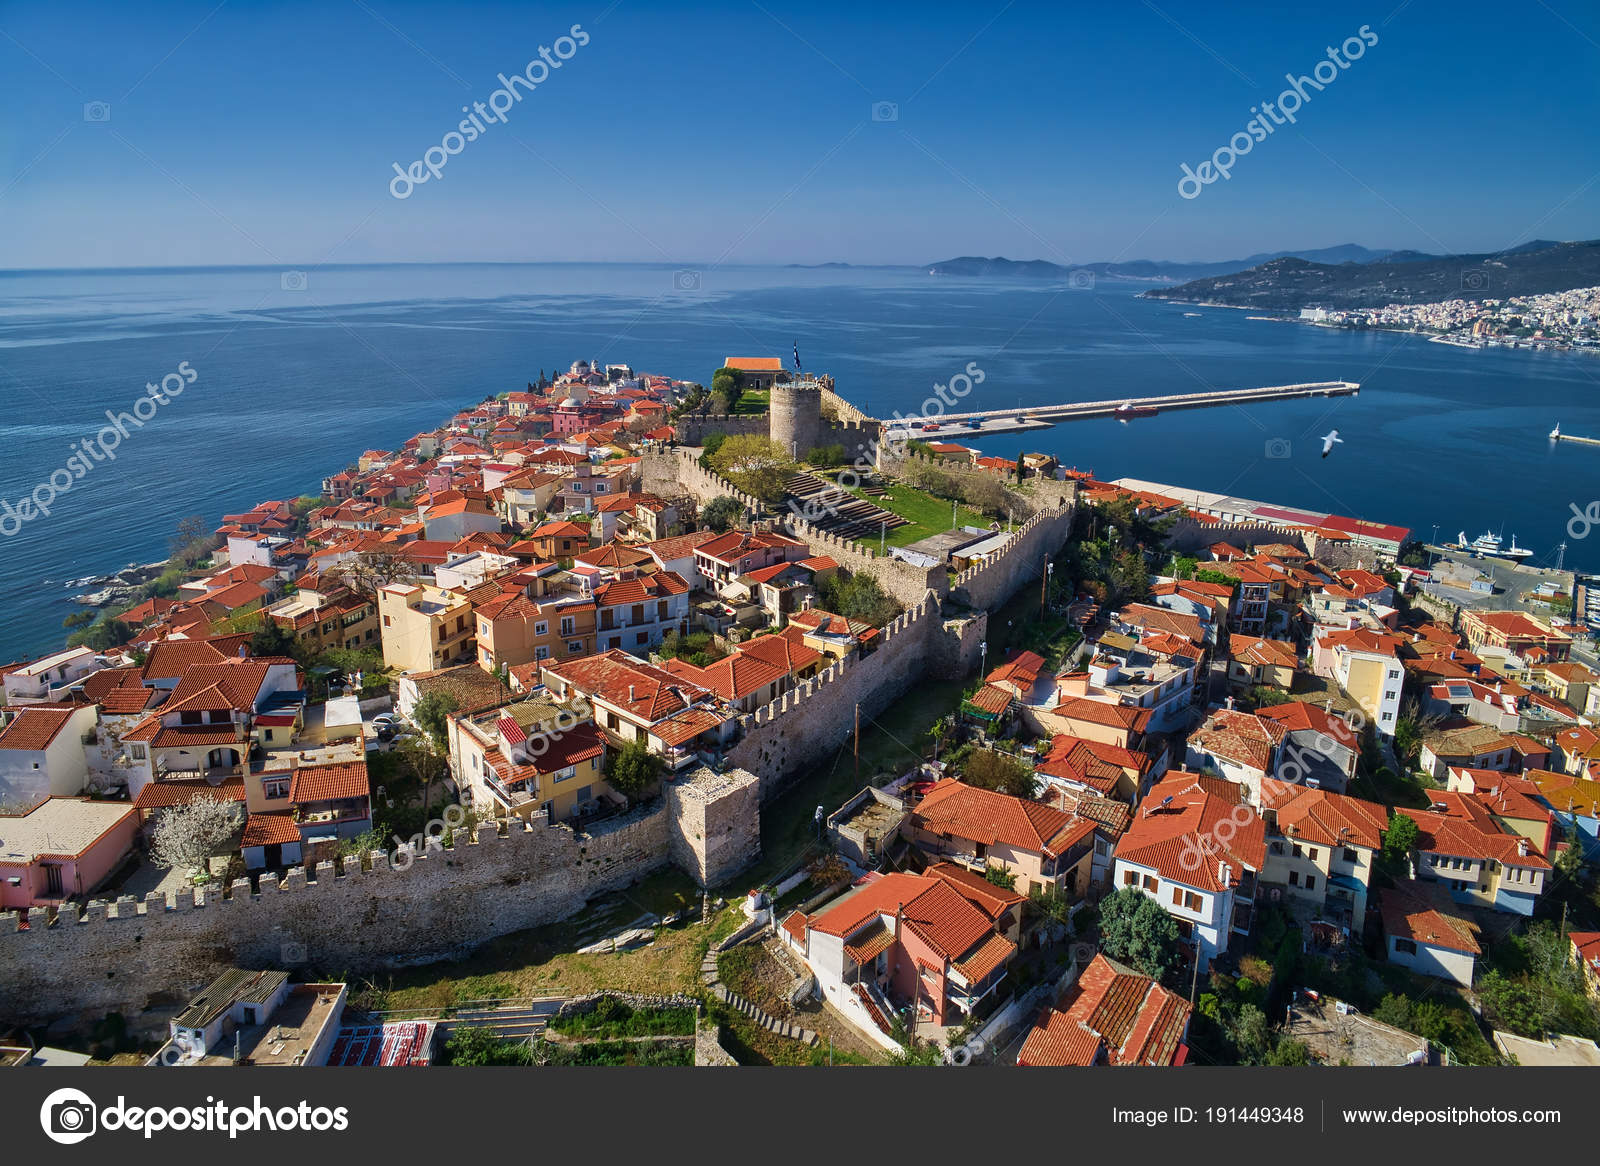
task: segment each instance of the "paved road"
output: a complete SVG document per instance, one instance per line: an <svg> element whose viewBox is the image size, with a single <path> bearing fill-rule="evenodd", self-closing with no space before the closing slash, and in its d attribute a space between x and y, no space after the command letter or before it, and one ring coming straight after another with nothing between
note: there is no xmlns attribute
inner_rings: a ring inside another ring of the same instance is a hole
<svg viewBox="0 0 1600 1166"><path fill-rule="evenodd" d="M1549 609L1540 604L1530 604L1523 601L1522 593L1532 591L1540 582L1558 582L1569 594L1572 583L1572 572L1518 565L1505 560L1477 559L1465 552L1451 551L1441 547L1429 547L1436 559L1433 574L1441 578L1440 570L1454 562L1470 572L1481 572L1491 578L1497 591L1491 595L1453 587L1443 589L1442 596L1463 606L1488 610L1525 610L1537 614L1548 614Z"/></svg>

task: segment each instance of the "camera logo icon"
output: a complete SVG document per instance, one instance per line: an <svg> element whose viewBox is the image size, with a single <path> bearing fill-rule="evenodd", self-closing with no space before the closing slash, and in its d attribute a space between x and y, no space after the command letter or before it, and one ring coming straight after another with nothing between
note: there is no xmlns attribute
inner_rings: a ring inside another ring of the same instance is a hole
<svg viewBox="0 0 1600 1166"><path fill-rule="evenodd" d="M673 273L673 288L677 291L690 291L701 290L701 272L694 270L680 270Z"/></svg>
<svg viewBox="0 0 1600 1166"><path fill-rule="evenodd" d="M83 118L86 123L108 123L111 119L111 107L109 103L98 101L86 102L83 108Z"/></svg>
<svg viewBox="0 0 1600 1166"><path fill-rule="evenodd" d="M1460 285L1462 290L1475 291L1484 291L1490 286L1489 272L1479 269L1468 269L1461 273Z"/></svg>
<svg viewBox="0 0 1600 1166"><path fill-rule="evenodd" d="M307 289L308 283L307 274L303 271L289 270L281 273L280 280L281 291L303 291Z"/></svg>
<svg viewBox="0 0 1600 1166"><path fill-rule="evenodd" d="M1292 455L1292 443L1285 438L1277 437L1265 441L1265 457L1269 459L1289 459Z"/></svg>
<svg viewBox="0 0 1600 1166"><path fill-rule="evenodd" d="M289 967L296 967L307 963L308 955L306 945L297 941L287 940L280 943L280 964Z"/></svg>
<svg viewBox="0 0 1600 1166"><path fill-rule="evenodd" d="M1067 274L1067 287L1074 290L1092 290L1096 283L1096 273L1091 269L1074 269Z"/></svg>
<svg viewBox="0 0 1600 1166"><path fill-rule="evenodd" d="M894 102L880 101L872 104L871 109L871 119L876 122L898 122L900 106Z"/></svg>
<svg viewBox="0 0 1600 1166"><path fill-rule="evenodd" d="M79 1143L94 1134L97 1128L97 1106L87 1094L75 1088L62 1088L51 1092L40 1106L40 1121L45 1134L55 1143L67 1145Z"/></svg>

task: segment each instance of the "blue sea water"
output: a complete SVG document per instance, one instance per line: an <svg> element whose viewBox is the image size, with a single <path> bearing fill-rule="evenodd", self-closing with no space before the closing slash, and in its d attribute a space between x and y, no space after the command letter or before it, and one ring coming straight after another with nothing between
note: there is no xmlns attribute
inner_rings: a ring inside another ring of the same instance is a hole
<svg viewBox="0 0 1600 1166"><path fill-rule="evenodd" d="M1346 332L1255 320L1233 309L1189 309L1135 298L1140 285L1103 283L1091 290L1050 283L947 279L908 269L713 268L700 273L657 265L517 265L321 267L298 277L265 268L0 273L0 498L14 505L141 394L185 361L199 377L54 501L50 515L0 526L0 661L57 647L71 603L64 581L163 557L180 518L197 513L212 521L262 500L308 492L366 448L389 448L470 403L585 358L704 382L726 355L785 355L797 344L806 370L833 374L842 393L876 415L916 411L935 386L975 361L986 377L963 404L973 410L1338 378L1362 382L1360 397L1178 412L1132 422L1092 421L982 442L995 455L1042 448L1103 478L1129 476L1408 525L1425 538L1502 529L1549 564L1565 539L1567 568L1600 569L1600 538L1576 542L1565 529L1573 511L1600 497L1600 448L1548 443L1549 428L1600 436L1600 359L1572 354L1465 350L1396 334ZM1316 438L1334 426L1346 440L1324 461Z"/></svg>

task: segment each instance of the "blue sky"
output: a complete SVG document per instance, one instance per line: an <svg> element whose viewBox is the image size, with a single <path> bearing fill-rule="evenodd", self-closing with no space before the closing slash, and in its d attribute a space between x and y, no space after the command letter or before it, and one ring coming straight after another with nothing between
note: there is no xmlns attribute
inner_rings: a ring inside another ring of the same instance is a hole
<svg viewBox="0 0 1600 1166"><path fill-rule="evenodd" d="M1494 250L1534 237L1595 238L1600 207L1600 9L1566 0L1517 5L1385 0L1375 5L1009 4L647 3L424 4L369 0L141 4L0 2L0 267L481 260L921 263L966 253L1072 262L1142 258L1210 259L1347 242L1435 251ZM1366 24L1379 42L1195 200L1178 196L1181 162L1198 167L1286 85ZM458 125L461 105L481 101L577 23L590 41L406 200L392 198L388 181ZM897 103L899 120L872 120L875 102Z"/></svg>

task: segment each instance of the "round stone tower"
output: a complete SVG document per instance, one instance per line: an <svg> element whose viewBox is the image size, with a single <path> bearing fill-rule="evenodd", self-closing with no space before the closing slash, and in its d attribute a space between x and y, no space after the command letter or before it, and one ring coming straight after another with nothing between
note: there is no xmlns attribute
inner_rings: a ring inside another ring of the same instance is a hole
<svg viewBox="0 0 1600 1166"><path fill-rule="evenodd" d="M769 415L769 437L797 459L804 459L810 450L822 444L821 387L814 379L777 384L771 388Z"/></svg>

